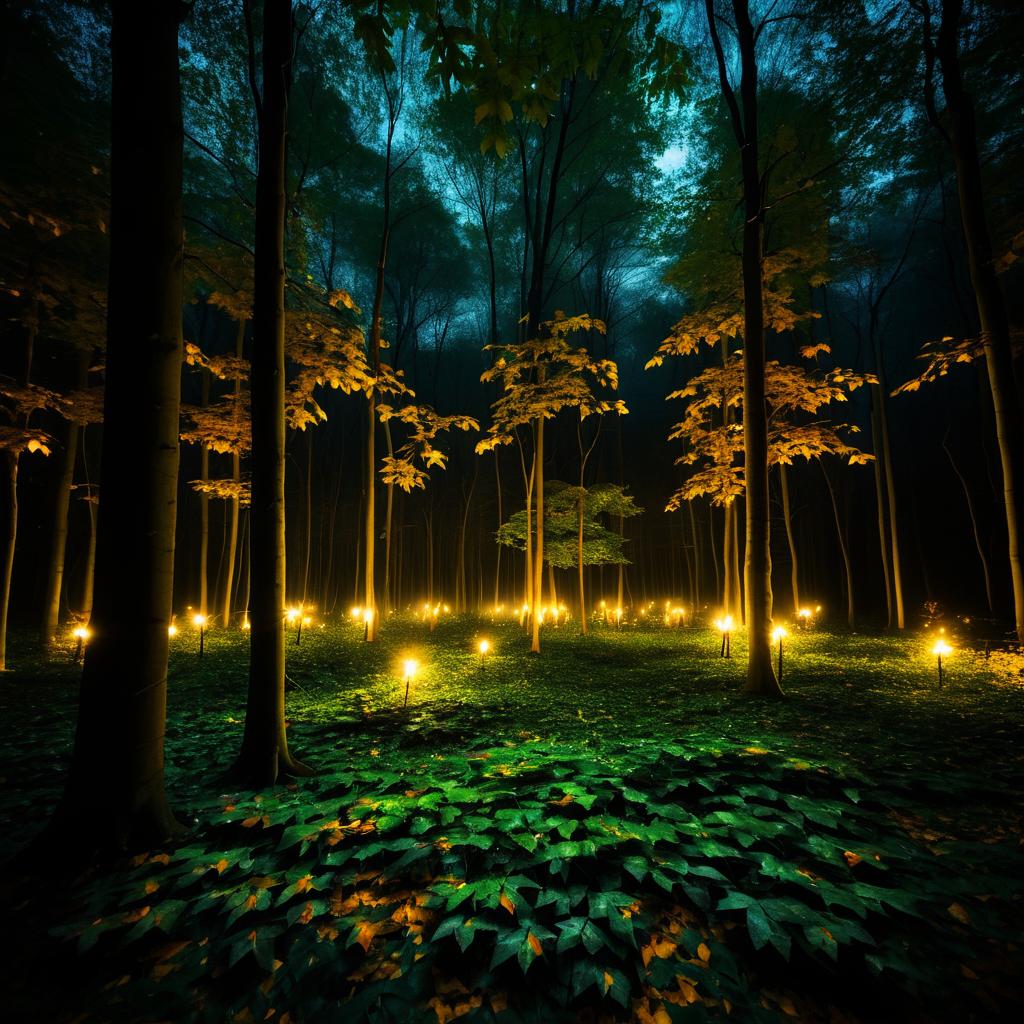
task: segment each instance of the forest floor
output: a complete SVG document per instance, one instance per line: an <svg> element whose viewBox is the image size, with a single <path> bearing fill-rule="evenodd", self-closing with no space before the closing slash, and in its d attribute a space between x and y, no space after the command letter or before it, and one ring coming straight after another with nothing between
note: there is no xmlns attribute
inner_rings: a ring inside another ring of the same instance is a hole
<svg viewBox="0 0 1024 1024"><path fill-rule="evenodd" d="M591 1021L980 1021L1020 1018L1024 997L1024 683L1007 662L956 651L941 690L926 640L806 631L786 639L784 701L766 702L742 696L743 640L722 660L717 633L698 628L547 629L538 659L515 624L448 618L432 633L414 619L388 622L378 645L364 645L356 625L311 626L288 652L290 740L294 751L319 771L315 777L258 794L233 791L224 776L241 740L247 665L245 634L211 630L202 660L187 628L172 642L167 738L168 794L189 831L180 842L81 877L3 875L0 909L9 943L0 970L5 1020L306 1022ZM43 664L13 636L9 673L0 678L0 857L13 853L42 826L59 793L74 725L77 673L68 656ZM401 663L411 656L421 662L405 709ZM474 643L482 636L494 644L483 668Z"/></svg>

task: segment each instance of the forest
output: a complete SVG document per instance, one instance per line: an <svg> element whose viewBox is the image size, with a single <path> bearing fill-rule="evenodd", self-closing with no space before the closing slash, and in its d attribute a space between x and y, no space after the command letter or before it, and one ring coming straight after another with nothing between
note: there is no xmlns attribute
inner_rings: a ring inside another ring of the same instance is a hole
<svg viewBox="0 0 1024 1024"><path fill-rule="evenodd" d="M833 1024L1011 1020L1024 1010L1024 362L1024 10L1013 0L17 0L0 5L0 520L0 906L12 944L0 967L0 1014L12 1021L652 1024L723 1020Z"/></svg>

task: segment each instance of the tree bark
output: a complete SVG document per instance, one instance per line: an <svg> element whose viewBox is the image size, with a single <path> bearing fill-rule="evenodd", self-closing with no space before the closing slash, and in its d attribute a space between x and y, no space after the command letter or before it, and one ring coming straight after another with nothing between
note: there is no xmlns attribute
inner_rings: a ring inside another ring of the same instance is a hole
<svg viewBox="0 0 1024 1024"><path fill-rule="evenodd" d="M775 674L771 651L771 572L769 534L768 453L762 278L763 209L759 159L756 38L747 0L733 0L732 4L741 60L740 104L729 83L723 52L717 29L713 0L705 0L706 14L716 54L722 91L727 102L741 159L744 215L742 266L744 316L743 362L744 368L743 400L746 525L745 572L745 615L748 639L746 692L767 696L781 696L782 692Z"/></svg>
<svg viewBox="0 0 1024 1024"><path fill-rule="evenodd" d="M799 584L799 567L797 550L793 530L787 468L784 464L780 464L780 479L783 509L783 515L791 563L791 584L793 611L795 615L800 607Z"/></svg>
<svg viewBox="0 0 1024 1024"><path fill-rule="evenodd" d="M209 496L205 491L199 493L200 505L200 539L199 562L199 611L204 617L208 615L209 593L208 574L209 560ZM209 450L203 443L200 448L200 479L205 482L209 479ZM209 401L210 380L209 373L205 368L201 368L201 405L205 408Z"/></svg>
<svg viewBox="0 0 1024 1024"><path fill-rule="evenodd" d="M988 558L980 534L978 519L970 489L967 479L956 463L952 450L949 444L949 429L943 439L943 446L954 472L960 483L965 497L972 528L972 533L982 570L988 610L993 615L995 610Z"/></svg>
<svg viewBox="0 0 1024 1024"><path fill-rule="evenodd" d="M536 439L533 474L536 493L536 523L534 549L531 653L540 654L540 611L542 604L544 533L544 418L540 416L536 421L535 433ZM541 381L543 379L543 367L538 370Z"/></svg>
<svg viewBox="0 0 1024 1024"><path fill-rule="evenodd" d="M288 95L290 86L292 49L292 12L290 0L265 0L263 7L263 90L259 116L259 165L256 190L254 292L251 388L252 443L252 497L250 515L250 676L244 736L234 772L250 786L272 786L281 775L308 772L289 752L285 721L285 473L286 441L285 418L284 301L285 173Z"/></svg>
<svg viewBox="0 0 1024 1024"><path fill-rule="evenodd" d="M45 649L51 646L56 636L60 615L60 603L65 573L65 560L70 499L82 425L72 419L67 423L67 435L61 465L61 470L54 496L53 524L41 636L42 645ZM88 349L79 353L78 388L84 388L88 380L88 369L91 353Z"/></svg>
<svg viewBox="0 0 1024 1024"><path fill-rule="evenodd" d="M229 503L229 535L225 585L223 593L222 620L226 629L231 623L232 604L238 546L240 499L234 496ZM236 340L236 358L241 360L244 353L245 319L239 319ZM241 477L240 455L236 451L232 455L232 480L236 485L240 484ZM234 389L236 416L239 407L241 392L241 376L235 376Z"/></svg>
<svg viewBox="0 0 1024 1024"><path fill-rule="evenodd" d="M179 445L178 440L182 342L182 133L177 31L183 5L165 0L146 5L114 0L111 39L112 72L110 261L102 465L103 510L98 526L93 636L86 650L73 757L67 785L48 832L60 837L59 849L67 851L66 835L74 835L77 856L162 842L179 828L168 806L164 786L164 741L169 620L171 615ZM55 841L44 832L41 848Z"/></svg>
<svg viewBox="0 0 1024 1024"><path fill-rule="evenodd" d="M962 228L970 276L977 306L994 410L1003 477L1003 494L1008 537L1008 552L1014 596L1014 620L1018 639L1024 642L1024 573L1021 510L1024 505L1024 419L1014 377L1008 315L994 265L991 239L985 209L973 98L964 86L959 59L959 37L962 0L943 0L941 22L935 48L942 72L942 84L950 130L949 139L956 171Z"/></svg>

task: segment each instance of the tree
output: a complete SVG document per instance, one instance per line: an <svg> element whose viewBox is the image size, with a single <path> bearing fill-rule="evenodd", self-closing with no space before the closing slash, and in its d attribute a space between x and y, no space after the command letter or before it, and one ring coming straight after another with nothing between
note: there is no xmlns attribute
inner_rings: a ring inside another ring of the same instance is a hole
<svg viewBox="0 0 1024 1024"><path fill-rule="evenodd" d="M481 374L481 382L498 381L503 391L492 405L492 420L487 436L475 446L478 454L518 441L520 428L528 428L533 438L532 457L528 479L526 515L529 520L532 495L536 493L536 523L528 535L533 541L531 613L532 627L531 652L540 654L540 615L544 554L544 428L546 420L553 419L565 408L578 409L580 417L607 412L625 413L622 401L599 398L594 388L616 390L618 382L617 366L612 360L593 360L585 348L572 349L566 339L579 330L604 333L604 324L586 315L567 317L559 311L554 319L540 325L540 337L509 345L495 346L498 356L493 366Z"/></svg>
<svg viewBox="0 0 1024 1024"><path fill-rule="evenodd" d="M259 126L259 161L256 191L253 332L251 401L252 416L250 590L251 594L250 629L251 660L245 726L241 749L234 770L242 779L255 786L273 785L281 775L306 774L309 770L290 754L285 724L285 434L285 230L287 109L291 75L293 28L291 0L264 0L262 12L262 91L253 90ZM245 6L248 31L252 32L249 2Z"/></svg>
<svg viewBox="0 0 1024 1024"><path fill-rule="evenodd" d="M103 505L97 540L93 636L86 650L72 763L63 797L50 824L50 832L75 835L77 854L161 842L178 829L164 791L164 741L168 640L172 595L178 454L178 423L182 352L182 131L178 55L180 4L166 0L143 7L128 0L114 0L111 39L112 77L110 265L102 475Z"/></svg>
<svg viewBox="0 0 1024 1024"><path fill-rule="evenodd" d="M933 36L929 2L921 4L926 70L925 96L932 122L947 140L955 163L963 238L980 326L980 346L985 358L994 411L1003 478L1003 500L1008 536L1008 555L1013 586L1015 627L1018 639L1024 642L1024 416L1014 376L1009 320L999 281L987 216L978 143L974 99L964 80L960 56L963 10L963 0L942 0L939 29ZM935 107L934 73L936 61L940 70L945 108L941 113Z"/></svg>
<svg viewBox="0 0 1024 1024"><path fill-rule="evenodd" d="M565 569L599 565L616 565L630 562L623 550L625 541L620 532L608 529L601 517L632 517L643 512L620 484L597 484L585 490L554 479L546 483L544 530L545 560L549 566ZM498 543L525 552L529 527L525 509L513 514L496 532ZM581 507L583 527L582 548L579 541L579 520Z"/></svg>

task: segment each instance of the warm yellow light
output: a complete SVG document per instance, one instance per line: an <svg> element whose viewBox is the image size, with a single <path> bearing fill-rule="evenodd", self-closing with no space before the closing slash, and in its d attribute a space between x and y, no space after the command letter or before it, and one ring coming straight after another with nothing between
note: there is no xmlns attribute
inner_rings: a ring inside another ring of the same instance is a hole
<svg viewBox="0 0 1024 1024"><path fill-rule="evenodd" d="M366 608L363 612L362 616L364 623L369 624L373 620L374 616L373 608Z"/></svg>
<svg viewBox="0 0 1024 1024"><path fill-rule="evenodd" d="M600 606L603 610L606 606L606 601L601 599L600 604Z"/></svg>
<svg viewBox="0 0 1024 1024"><path fill-rule="evenodd" d="M81 626L74 629L73 636L77 639L84 642L90 638L91 634L90 630L87 627Z"/></svg>
<svg viewBox="0 0 1024 1024"><path fill-rule="evenodd" d="M621 617L623 613L623 609L620 607L616 607L615 612L615 614L617 618L621 618Z"/></svg>
<svg viewBox="0 0 1024 1024"><path fill-rule="evenodd" d="M933 654L939 657L945 657L951 654L953 649L945 640L941 639L937 641L932 650Z"/></svg>
<svg viewBox="0 0 1024 1024"><path fill-rule="evenodd" d="M801 608L797 613L800 618L806 620L810 618L812 613L809 608Z"/></svg>
<svg viewBox="0 0 1024 1024"><path fill-rule="evenodd" d="M412 678L416 673L418 671L419 665L418 661L414 659L406 659L403 663L403 668L404 676L407 680Z"/></svg>
<svg viewBox="0 0 1024 1024"><path fill-rule="evenodd" d="M310 625L312 621L311 617L305 616L302 620L302 624L306 626Z"/></svg>
<svg viewBox="0 0 1024 1024"><path fill-rule="evenodd" d="M715 621L715 626L720 632L727 633L731 633L733 630L734 623L731 615L727 615Z"/></svg>
<svg viewBox="0 0 1024 1024"><path fill-rule="evenodd" d="M241 628L244 630L251 630L251 624L249 620L245 619L242 623Z"/></svg>
<svg viewBox="0 0 1024 1024"><path fill-rule="evenodd" d="M772 633L772 638L775 643L779 642L788 635L787 630L782 626L776 626Z"/></svg>
<svg viewBox="0 0 1024 1024"><path fill-rule="evenodd" d="M350 610L350 615L353 619L357 619L362 617L362 608L359 606L353 606Z"/></svg>
<svg viewBox="0 0 1024 1024"><path fill-rule="evenodd" d="M445 604L443 608L444 613L446 614L450 613L450 609L449 605Z"/></svg>
<svg viewBox="0 0 1024 1024"><path fill-rule="evenodd" d="M300 609L293 607L287 609L287 620L290 624L300 617Z"/></svg>
<svg viewBox="0 0 1024 1024"><path fill-rule="evenodd" d="M207 623L207 616L200 614L193 615L192 623L198 628L203 628Z"/></svg>
<svg viewBox="0 0 1024 1024"><path fill-rule="evenodd" d="M487 654L490 648L490 644L488 640L484 639L479 640L478 649L482 657Z"/></svg>
<svg viewBox="0 0 1024 1024"><path fill-rule="evenodd" d="M177 626L173 624L170 624L167 631L170 638L172 638L176 636L178 632Z"/></svg>

